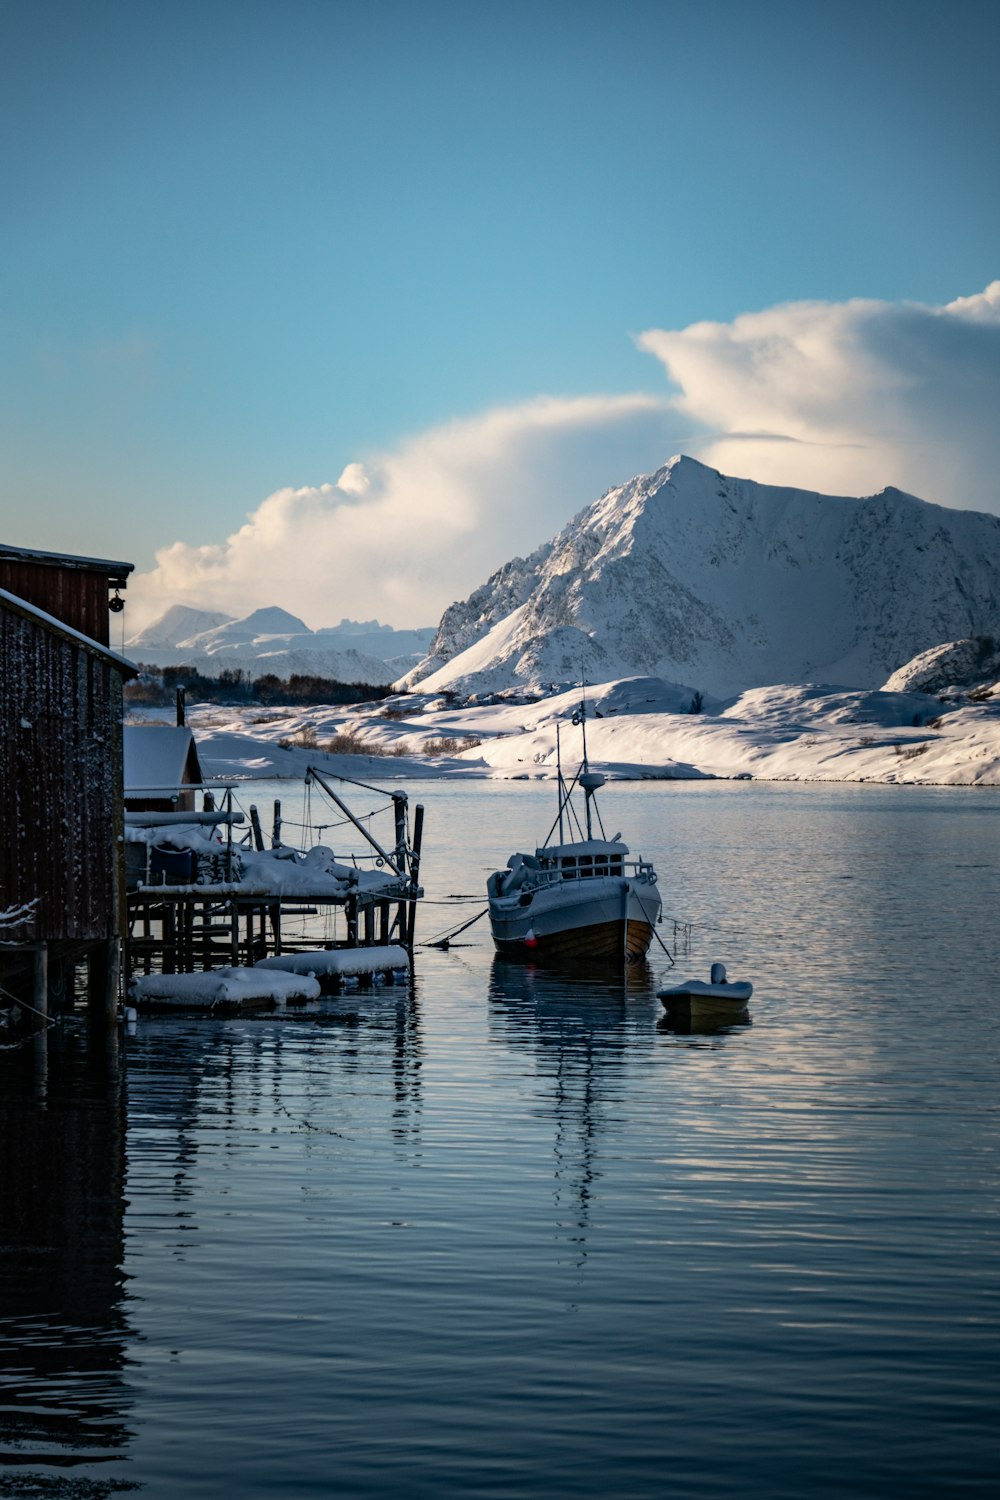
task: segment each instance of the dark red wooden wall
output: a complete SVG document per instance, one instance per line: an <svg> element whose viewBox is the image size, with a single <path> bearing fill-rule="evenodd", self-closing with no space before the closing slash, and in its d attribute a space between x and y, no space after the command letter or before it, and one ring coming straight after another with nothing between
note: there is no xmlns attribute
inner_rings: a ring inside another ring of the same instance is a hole
<svg viewBox="0 0 1000 1500"><path fill-rule="evenodd" d="M0 549L0 587L101 644L109 646L109 580L119 571L124 579L131 565L121 565L83 559L59 558L55 555L20 553L15 549Z"/></svg>
<svg viewBox="0 0 1000 1500"><path fill-rule="evenodd" d="M118 933L122 898L118 837L123 825L121 722L123 669L101 654L0 603L0 910L39 897L34 922L18 928L13 940L102 939ZM101 596L105 620L107 615L107 581L105 575Z"/></svg>

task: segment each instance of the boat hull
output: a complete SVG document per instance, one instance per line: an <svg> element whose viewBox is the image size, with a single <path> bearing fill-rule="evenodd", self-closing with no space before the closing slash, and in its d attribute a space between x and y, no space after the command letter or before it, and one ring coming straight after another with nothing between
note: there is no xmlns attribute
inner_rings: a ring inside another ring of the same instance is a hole
<svg viewBox="0 0 1000 1500"><path fill-rule="evenodd" d="M658 995L670 1021L686 1025L699 1024L720 1025L737 1023L748 1018L748 1005L754 988L750 982L718 983L705 983L698 981L689 981L682 985L660 991Z"/></svg>
<svg viewBox="0 0 1000 1500"><path fill-rule="evenodd" d="M495 949L504 956L539 961L570 962L574 961L637 962L647 954L661 903L655 885L610 879L561 885L531 892L531 899L490 899L490 919Z"/></svg>
<svg viewBox="0 0 1000 1500"><path fill-rule="evenodd" d="M670 1003L663 1001L665 1012L663 1023L670 1030L682 1033L714 1033L732 1027L750 1024L750 1009L747 1001L721 1001L702 996L688 996L674 998Z"/></svg>
<svg viewBox="0 0 1000 1500"><path fill-rule="evenodd" d="M638 962L646 956L652 939L652 928L646 923L629 924L627 930L624 923L618 922L548 934L533 940L506 940L494 937L495 948L503 957L536 962Z"/></svg>

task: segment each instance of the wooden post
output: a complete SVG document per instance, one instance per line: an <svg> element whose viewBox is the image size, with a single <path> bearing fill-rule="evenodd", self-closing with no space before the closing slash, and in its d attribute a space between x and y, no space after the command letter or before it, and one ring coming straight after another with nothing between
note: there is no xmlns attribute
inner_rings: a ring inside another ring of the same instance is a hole
<svg viewBox="0 0 1000 1500"><path fill-rule="evenodd" d="M397 868L401 874L405 866L406 852L406 817L407 799L405 795L396 792L393 796L395 828L395 851Z"/></svg>
<svg viewBox="0 0 1000 1500"><path fill-rule="evenodd" d="M177 934L176 911L173 903L164 903L161 932L163 946L161 956L161 972L166 973L176 973L177 969L178 938ZM147 960L146 972L149 973L149 965Z"/></svg>
<svg viewBox="0 0 1000 1500"><path fill-rule="evenodd" d="M88 955L88 1022L99 1030L111 1027L116 1023L120 964L120 950L118 940L103 940L94 945Z"/></svg>
<svg viewBox="0 0 1000 1500"><path fill-rule="evenodd" d="M40 1031L46 1028L48 1017L48 944L43 940L35 946L33 961L33 973L31 1030Z"/></svg>
<svg viewBox="0 0 1000 1500"><path fill-rule="evenodd" d="M414 942L418 883L424 814L423 804L417 804L415 811L412 854L410 860L410 899L409 916L406 931L406 946L412 951Z"/></svg>

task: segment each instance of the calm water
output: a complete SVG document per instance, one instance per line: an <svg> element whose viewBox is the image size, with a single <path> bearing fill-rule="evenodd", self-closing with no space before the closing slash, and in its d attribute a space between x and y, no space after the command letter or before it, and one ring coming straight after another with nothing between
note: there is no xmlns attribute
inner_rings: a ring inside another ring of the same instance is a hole
<svg viewBox="0 0 1000 1500"><path fill-rule="evenodd" d="M607 788L605 817L658 866L675 972L659 947L633 984L575 983L494 962L484 919L449 952L419 951L414 988L353 993L297 1018L140 1020L120 1051L88 1052L76 1025L51 1032L47 1051L1 1054L0 1494L91 1497L131 1488L155 1500L222 1496L584 1497L956 1495L996 1491L1000 1294L1000 1021L1000 792L683 784ZM487 870L547 827L551 789L470 784L412 789L426 805L424 939L476 913ZM704 977L714 957L755 984L751 1024L712 1035L665 1031L654 989L683 973Z"/></svg>

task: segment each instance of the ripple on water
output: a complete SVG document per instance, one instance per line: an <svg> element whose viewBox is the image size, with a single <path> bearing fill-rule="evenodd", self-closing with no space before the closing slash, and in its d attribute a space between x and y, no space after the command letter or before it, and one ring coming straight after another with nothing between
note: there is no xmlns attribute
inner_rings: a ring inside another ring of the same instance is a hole
<svg viewBox="0 0 1000 1500"><path fill-rule="evenodd" d="M995 1476L993 1382L998 1351L998 1022L991 985L998 968L996 795L867 789L694 786L609 788L659 870L676 970L658 949L626 985L495 962L481 926L469 947L419 952L413 990L359 993L302 1013L244 1021L141 1020L122 1060L92 1056L72 1029L51 1036L47 1073L29 1058L0 1056L4 1172L0 1254L3 1493L97 1495L134 1482L153 1500L220 1495L505 1496L933 1495L985 1491ZM481 889L484 863L506 859L518 819L541 826L548 789L428 787L425 884L432 898ZM655 988L686 973L704 975L715 957L755 984L749 1025L687 1036L666 1029Z"/></svg>

